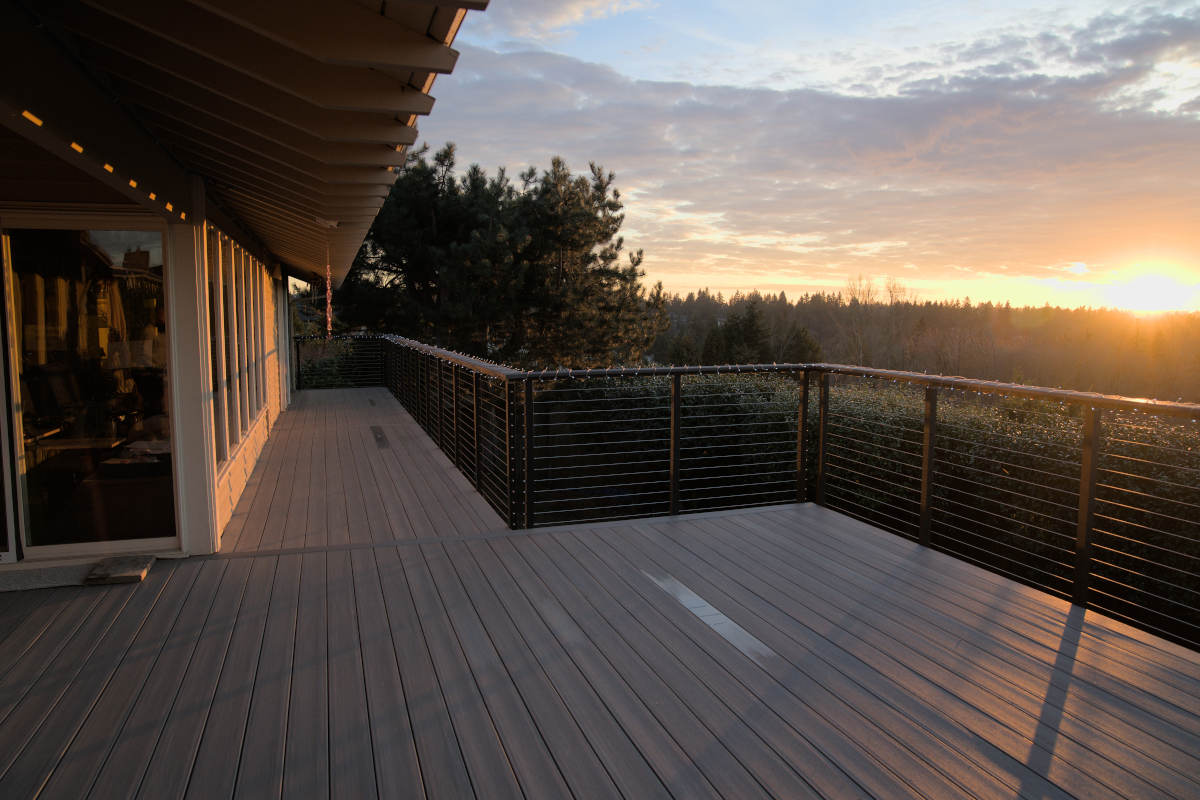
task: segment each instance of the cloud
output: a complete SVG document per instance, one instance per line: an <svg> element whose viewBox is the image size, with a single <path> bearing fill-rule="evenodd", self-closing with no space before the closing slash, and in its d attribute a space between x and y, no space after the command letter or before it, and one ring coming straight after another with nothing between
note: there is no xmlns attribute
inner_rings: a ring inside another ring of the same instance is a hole
<svg viewBox="0 0 1200 800"><path fill-rule="evenodd" d="M519 39L546 40L561 35L566 29L587 21L616 15L650 4L645 0L506 0L490 5L486 14L473 16L471 20L471 35L484 37L503 36Z"/></svg>
<svg viewBox="0 0 1200 800"><path fill-rule="evenodd" d="M783 89L630 79L609 67L539 50L504 52L466 45L456 73L438 82L439 105L422 130L434 146L454 140L462 160L488 168L546 166L557 153L578 171L594 160L613 170L626 201L628 244L646 249L646 270L671 288L685 291L700 286L839 286L847 275L919 275L929 285L956 279L955 265L986 273L1033 279L1062 274L1062 265L1079 262L1098 275L1147 257L1200 268L1200 228L1194 221L1200 186L1200 116L1193 100L1165 111L1155 105L1152 78L1163 59L1200 59L1200 9L1177 13L1149 10L1125 17L1103 16L1082 27L952 44L941 49L936 69L925 58L906 61L885 71L863 91L835 87Z"/></svg>

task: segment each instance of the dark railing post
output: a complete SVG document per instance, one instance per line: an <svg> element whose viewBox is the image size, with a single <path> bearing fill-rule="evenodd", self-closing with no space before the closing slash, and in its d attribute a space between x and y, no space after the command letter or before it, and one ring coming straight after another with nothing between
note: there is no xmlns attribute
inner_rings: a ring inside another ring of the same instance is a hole
<svg viewBox="0 0 1200 800"><path fill-rule="evenodd" d="M505 461L506 465L505 476L508 501L508 525L514 529L518 527L518 518L515 477L517 473L515 438L515 416L513 412L513 400L514 388L513 383L505 377L504 384L505 446Z"/></svg>
<svg viewBox="0 0 1200 800"><path fill-rule="evenodd" d="M298 337L294 342L295 356L295 385L297 392L303 388L301 363L300 359L301 351L301 342Z"/></svg>
<svg viewBox="0 0 1200 800"><path fill-rule="evenodd" d="M534 466L534 391L532 378L524 378L524 476L525 528L532 528L534 524L534 493L533 488Z"/></svg>
<svg viewBox="0 0 1200 800"><path fill-rule="evenodd" d="M806 369L802 374L800 385L800 396L798 414L796 453L796 502L802 503L807 501L807 447L809 392L809 373Z"/></svg>
<svg viewBox="0 0 1200 800"><path fill-rule="evenodd" d="M480 387L480 373L472 370L472 440L474 471L474 487L479 490L481 482L481 451L479 439L480 399L479 393Z"/></svg>
<svg viewBox="0 0 1200 800"><path fill-rule="evenodd" d="M818 378L819 396L817 484L815 502L819 505L825 505L825 487L827 474L826 463L826 435L829 401L829 376L828 372L822 372Z"/></svg>
<svg viewBox="0 0 1200 800"><path fill-rule="evenodd" d="M1076 546L1075 551L1075 571L1073 585L1072 601L1077 605L1086 606L1091 567L1091 537L1094 521L1098 457L1100 448L1101 410L1090 406L1084 406L1081 464Z"/></svg>
<svg viewBox="0 0 1200 800"><path fill-rule="evenodd" d="M458 380L457 382L458 369L457 365L451 364L451 402L453 448L452 460L457 469L461 469L459 448L458 421Z"/></svg>
<svg viewBox="0 0 1200 800"><path fill-rule="evenodd" d="M678 514L680 505L679 498L679 480L681 389L681 375L676 373L671 376L669 424L669 477L670 499L669 510L672 515Z"/></svg>
<svg viewBox="0 0 1200 800"><path fill-rule="evenodd" d="M934 453L936 430L937 388L930 386L925 389L924 406L919 521L919 532L918 537L920 544L927 547L931 546L931 495L934 467Z"/></svg>

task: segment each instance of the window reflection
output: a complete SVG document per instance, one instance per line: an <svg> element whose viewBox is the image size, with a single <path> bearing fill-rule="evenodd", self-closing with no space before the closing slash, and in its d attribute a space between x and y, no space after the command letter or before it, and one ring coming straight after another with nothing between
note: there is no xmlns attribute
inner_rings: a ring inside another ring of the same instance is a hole
<svg viewBox="0 0 1200 800"><path fill-rule="evenodd" d="M23 436L27 518L26 542L34 546L108 540L174 536L166 314L164 302L162 234L147 231L9 230L19 365L19 408Z"/></svg>

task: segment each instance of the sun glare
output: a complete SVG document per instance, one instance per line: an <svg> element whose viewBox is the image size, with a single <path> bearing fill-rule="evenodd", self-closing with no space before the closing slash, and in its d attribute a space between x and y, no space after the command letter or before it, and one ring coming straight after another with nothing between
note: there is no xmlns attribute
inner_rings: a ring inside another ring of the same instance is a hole
<svg viewBox="0 0 1200 800"><path fill-rule="evenodd" d="M1185 276L1173 269L1159 269L1145 270L1138 268L1120 275L1103 289L1106 305L1140 314L1153 314L1177 311L1200 311L1200 281L1194 276Z"/></svg>

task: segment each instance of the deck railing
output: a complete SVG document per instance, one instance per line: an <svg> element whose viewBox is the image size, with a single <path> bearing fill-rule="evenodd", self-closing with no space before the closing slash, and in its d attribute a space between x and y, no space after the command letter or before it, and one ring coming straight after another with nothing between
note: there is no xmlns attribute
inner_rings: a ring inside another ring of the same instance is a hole
<svg viewBox="0 0 1200 800"><path fill-rule="evenodd" d="M512 528L662 515L810 500L1200 650L1200 406L949 377L827 364L791 364L522 371L393 336L297 341L302 386L328 385L344 374L348 385L385 385Z"/></svg>

